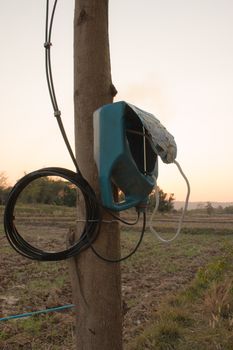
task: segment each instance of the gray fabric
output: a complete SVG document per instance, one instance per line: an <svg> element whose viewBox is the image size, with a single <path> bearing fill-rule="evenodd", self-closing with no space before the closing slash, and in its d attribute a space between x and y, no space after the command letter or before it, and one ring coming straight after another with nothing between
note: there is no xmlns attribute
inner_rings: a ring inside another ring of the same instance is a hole
<svg viewBox="0 0 233 350"><path fill-rule="evenodd" d="M149 135L148 135L151 140L151 144L152 148L156 154L160 156L164 163L173 163L176 157L177 153L177 147L174 138L166 129L155 116L136 107L134 105L128 104L131 109L135 112L140 119L143 125L147 131Z"/></svg>

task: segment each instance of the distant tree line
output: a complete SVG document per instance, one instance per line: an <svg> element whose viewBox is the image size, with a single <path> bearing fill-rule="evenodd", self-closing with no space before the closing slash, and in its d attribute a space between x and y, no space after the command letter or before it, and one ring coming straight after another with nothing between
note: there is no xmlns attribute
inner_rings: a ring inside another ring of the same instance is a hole
<svg viewBox="0 0 233 350"><path fill-rule="evenodd" d="M4 188L0 187L0 205L4 205L6 202L6 201L11 189L11 187Z"/></svg>
<svg viewBox="0 0 233 350"><path fill-rule="evenodd" d="M18 200L19 203L30 204L47 204L73 207L76 206L76 196L77 194L76 189L70 182L64 181L60 179L55 179L51 177L42 177L30 183L22 192ZM171 212L174 208L174 194L169 194L165 193L162 189L159 189L159 206L158 210L161 212ZM0 173L0 206L5 204L10 191L13 188L7 185L7 178L4 173ZM149 209L153 209L155 206L155 195L152 194L149 198ZM119 199L123 199L123 197Z"/></svg>
<svg viewBox="0 0 233 350"><path fill-rule="evenodd" d="M63 206L76 207L76 200L77 192L75 186L69 182L59 178L49 177L42 177L30 183L22 192L18 200L19 203L30 204L46 204ZM174 204L175 198L173 193L169 194L165 192L159 187L159 206L158 211L164 213L174 211ZM222 206L214 207L211 202L205 202L207 203L195 210L205 212L209 215L218 214L233 214L233 205L230 205L223 208ZM7 177L4 172L0 172L0 205L5 205L8 196L12 188L7 182ZM148 203L149 210L153 210L156 204L155 194L153 192L149 197L149 205ZM120 192L120 200L124 200L124 195Z"/></svg>
<svg viewBox="0 0 233 350"><path fill-rule="evenodd" d="M48 204L65 206L74 207L76 204L76 196L77 194L75 186L69 182L57 179L55 180L51 178L47 177L42 177L30 183L21 193L18 200L18 203L33 204ZM11 189L11 187L6 186L6 183L0 180L0 204L5 204L9 193Z"/></svg>
<svg viewBox="0 0 233 350"><path fill-rule="evenodd" d="M1 205L5 204L6 200L11 189L10 185L9 187L7 183L7 178L4 173L5 172L1 172L0 175L0 205Z"/></svg>
<svg viewBox="0 0 233 350"><path fill-rule="evenodd" d="M167 194L169 193L164 192L161 188L158 188L159 194L159 202L158 211L163 213L168 212L172 212L170 211L174 210L174 204L175 198L173 193ZM151 196L149 198L149 209L153 210L156 204L156 198L155 193L152 192Z"/></svg>
<svg viewBox="0 0 233 350"><path fill-rule="evenodd" d="M233 214L233 205L223 208L221 208L224 213L229 214Z"/></svg>
<svg viewBox="0 0 233 350"><path fill-rule="evenodd" d="M216 214L233 214L233 205L228 205L230 206L223 207L220 205L216 207L215 208L209 200L204 206L204 204L198 207L195 211L205 212L210 216Z"/></svg>
<svg viewBox="0 0 233 350"><path fill-rule="evenodd" d="M61 205L72 207L76 206L76 194L77 194L75 186L69 182L61 180L55 180L48 177L42 177L34 181L29 184L20 195L19 202L24 203L31 204L29 203L48 204Z"/></svg>

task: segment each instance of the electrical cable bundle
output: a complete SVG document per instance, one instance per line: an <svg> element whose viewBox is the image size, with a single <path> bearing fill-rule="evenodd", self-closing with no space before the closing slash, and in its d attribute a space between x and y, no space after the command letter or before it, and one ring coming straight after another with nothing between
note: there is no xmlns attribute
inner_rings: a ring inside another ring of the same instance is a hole
<svg viewBox="0 0 233 350"><path fill-rule="evenodd" d="M5 209L4 222L5 231L9 242L14 249L19 253L24 256L31 259L45 261L54 261L66 259L78 254L83 250L90 246L90 244L94 241L98 234L101 223L101 219L100 208L97 201L95 198L95 194L90 186L83 177L79 174L66 169L60 168L52 167L50 168L45 168L28 174L18 181L10 193ZM21 193L29 183L43 176L59 176L69 181L81 190L84 198L86 214L85 226L78 242L69 248L59 252L45 252L29 244L19 233L14 223L14 211L17 200Z"/></svg>
<svg viewBox="0 0 233 350"><path fill-rule="evenodd" d="M118 259L108 259L96 251L93 244L98 235L102 221L101 209L101 205L98 201L95 193L91 187L82 175L66 134L61 118L61 113L58 107L53 81L51 65L51 56L50 52L51 46L51 38L53 22L57 1L55 0L53 6L49 22L49 0L47 0L46 7L46 20L45 41L44 45L45 49L45 57L46 75L49 92L55 116L65 143L76 169L76 173L67 169L55 167L44 168L30 173L26 175L17 182L10 192L6 205L4 215L4 227L7 238L10 244L17 252L25 257L35 260L46 261L54 261L63 260L77 255L85 249L90 247L95 255L99 258L107 262L113 263L117 263L128 258L136 252L143 238L146 224L146 215L143 211L143 225L138 242L133 250L127 255ZM18 199L23 190L33 181L39 178L49 176L57 176L65 179L75 185L81 192L84 198L86 214L84 229L78 241L68 249L56 252L47 252L35 247L30 244L20 235L14 222L15 218L14 213L15 207ZM138 211L138 216L136 221L131 223L123 220L104 208L102 208L106 211L116 220L128 225L133 225L137 223L139 219L140 214Z"/></svg>

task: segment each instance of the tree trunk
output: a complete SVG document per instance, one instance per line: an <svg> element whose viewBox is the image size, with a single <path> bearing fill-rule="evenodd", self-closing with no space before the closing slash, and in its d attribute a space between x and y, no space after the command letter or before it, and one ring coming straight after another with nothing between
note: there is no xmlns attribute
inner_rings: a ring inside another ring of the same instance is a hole
<svg viewBox="0 0 233 350"><path fill-rule="evenodd" d="M93 112L103 104L111 103L116 92L111 80L110 58L108 36L108 0L75 0L74 37L74 94L75 116L75 136L77 161L82 173L97 194L99 193L97 169L93 157ZM77 306L76 328L77 332L76 342L78 350L122 350L122 324L121 301L121 278L120 265L104 262L95 256L92 251L88 249L72 260L72 285L74 301ZM95 245L96 249L103 255L112 258L120 257L119 228L117 223L103 223L101 230ZM104 214L104 220L109 221L109 217ZM84 205L80 199L79 207Z"/></svg>

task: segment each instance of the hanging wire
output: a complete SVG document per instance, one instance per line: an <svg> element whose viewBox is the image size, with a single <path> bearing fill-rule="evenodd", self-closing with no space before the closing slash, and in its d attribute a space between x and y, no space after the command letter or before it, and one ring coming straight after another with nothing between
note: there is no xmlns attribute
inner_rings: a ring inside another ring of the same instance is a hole
<svg viewBox="0 0 233 350"><path fill-rule="evenodd" d="M53 6L51 16L49 21L49 0L46 0L46 10L45 33L45 41L44 45L45 49L45 58L46 76L49 93L54 112L54 116L56 117L58 125L69 153L77 172L81 173L79 168L74 154L71 147L67 136L64 127L61 117L61 112L58 106L55 90L53 79L51 61L51 47L52 45L51 40L53 24L54 17L57 4L57 0L55 0Z"/></svg>
<svg viewBox="0 0 233 350"><path fill-rule="evenodd" d="M118 263L128 259L130 257L134 254L135 254L139 247L143 239L146 227L146 214L147 213L143 212L143 224L140 236L138 241L136 245L132 251L124 257L116 259L112 259L105 257L99 253L96 249L93 244L90 245L92 250L96 256L100 258L102 260L109 263Z"/></svg>

